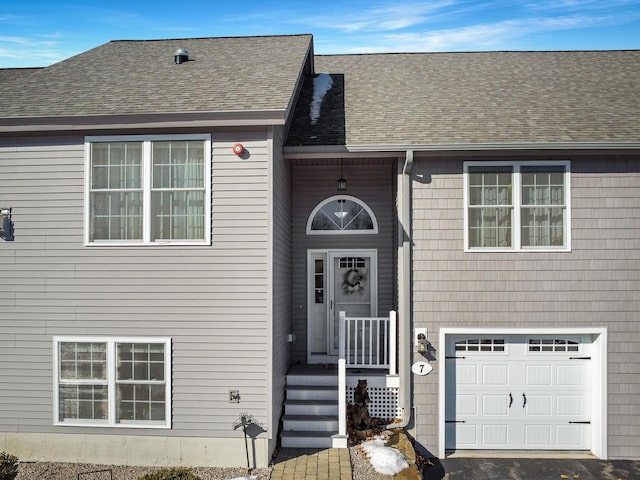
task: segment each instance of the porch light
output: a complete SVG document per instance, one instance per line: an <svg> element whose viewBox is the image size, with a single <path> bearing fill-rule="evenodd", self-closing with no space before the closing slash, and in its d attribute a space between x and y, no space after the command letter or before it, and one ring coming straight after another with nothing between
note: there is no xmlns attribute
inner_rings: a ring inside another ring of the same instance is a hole
<svg viewBox="0 0 640 480"><path fill-rule="evenodd" d="M343 173L343 163L341 159L340 170L340 177L337 181L337 191L338 191L342 192L347 190L347 182L345 178L344 180Z"/></svg>
<svg viewBox="0 0 640 480"><path fill-rule="evenodd" d="M423 354L427 353L427 342L426 335L422 332L417 335L416 344L418 353Z"/></svg>

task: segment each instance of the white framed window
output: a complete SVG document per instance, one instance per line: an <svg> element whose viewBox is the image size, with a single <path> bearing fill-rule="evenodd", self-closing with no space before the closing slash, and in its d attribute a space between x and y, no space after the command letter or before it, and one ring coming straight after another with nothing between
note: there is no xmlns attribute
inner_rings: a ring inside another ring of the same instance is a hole
<svg viewBox="0 0 640 480"><path fill-rule="evenodd" d="M335 195L324 200L317 205L308 218L306 230L307 235L348 234L378 234L378 226L376 218L372 210L366 204L356 197L345 195Z"/></svg>
<svg viewBox="0 0 640 480"><path fill-rule="evenodd" d="M211 179L211 135L177 135L137 136L85 137L86 166L85 171L85 245L164 245L168 244L191 245L210 245Z"/></svg>
<svg viewBox="0 0 640 480"><path fill-rule="evenodd" d="M162 428L170 428L171 396L171 341L167 338L111 338L89 337L54 337L54 417L56 425Z"/></svg>
<svg viewBox="0 0 640 480"><path fill-rule="evenodd" d="M570 251L570 165L568 161L552 161L548 162L464 162L464 201L465 251Z"/></svg>

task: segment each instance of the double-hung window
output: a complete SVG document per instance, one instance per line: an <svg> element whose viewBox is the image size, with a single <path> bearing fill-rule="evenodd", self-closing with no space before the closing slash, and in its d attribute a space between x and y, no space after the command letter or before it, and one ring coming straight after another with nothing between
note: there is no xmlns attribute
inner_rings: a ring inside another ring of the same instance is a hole
<svg viewBox="0 0 640 480"><path fill-rule="evenodd" d="M87 168L86 173L86 244L91 245L107 244L112 245L210 244L211 141L209 135L179 135L175 136L146 136L86 137Z"/></svg>
<svg viewBox="0 0 640 480"><path fill-rule="evenodd" d="M165 338L133 338L111 339L75 337L56 337L54 341L55 361L55 423L60 425L114 426L129 427L170 428L170 395L171 389L170 340Z"/></svg>
<svg viewBox="0 0 640 480"><path fill-rule="evenodd" d="M539 250L565 251L570 249L570 171L568 162L553 161L544 163L508 162L465 162L464 167L465 211L465 238L467 250L502 251Z"/></svg>

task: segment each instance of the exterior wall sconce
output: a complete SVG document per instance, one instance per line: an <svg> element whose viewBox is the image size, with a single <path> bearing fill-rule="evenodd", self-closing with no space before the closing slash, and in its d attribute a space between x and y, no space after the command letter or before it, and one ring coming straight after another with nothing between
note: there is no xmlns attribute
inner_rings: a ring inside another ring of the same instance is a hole
<svg viewBox="0 0 640 480"><path fill-rule="evenodd" d="M343 173L343 164L341 159L340 177L337 181L337 191L338 191L342 192L347 190L347 182L345 178L344 180Z"/></svg>
<svg viewBox="0 0 640 480"><path fill-rule="evenodd" d="M426 337L423 333L419 333L416 340L417 352L421 354L425 354L427 351L427 341Z"/></svg>
<svg viewBox="0 0 640 480"><path fill-rule="evenodd" d="M14 232L13 223L11 219L11 208L0 208L0 238L2 238L6 241L14 241Z"/></svg>

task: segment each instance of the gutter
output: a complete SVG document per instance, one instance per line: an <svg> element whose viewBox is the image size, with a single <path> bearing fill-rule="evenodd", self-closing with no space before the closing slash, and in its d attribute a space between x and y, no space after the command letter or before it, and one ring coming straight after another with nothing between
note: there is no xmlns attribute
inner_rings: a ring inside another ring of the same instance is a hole
<svg viewBox="0 0 640 480"><path fill-rule="evenodd" d="M411 309L411 172L413 164L413 157L414 151L409 149L405 154L405 160L401 170L398 164L398 171L399 175L397 200L399 217L398 226L398 303L400 321L398 327L398 370L400 390L399 394L403 413L403 421L389 425L384 428L405 428L411 421L412 404L411 389L411 372L410 367L412 350L411 333L412 314Z"/></svg>
<svg viewBox="0 0 640 480"><path fill-rule="evenodd" d="M80 115L29 117L0 117L0 133L67 131L108 130L127 128L191 128L214 127L231 127L284 125L286 122L287 110L239 110L237 111L200 112L180 112L101 115Z"/></svg>

